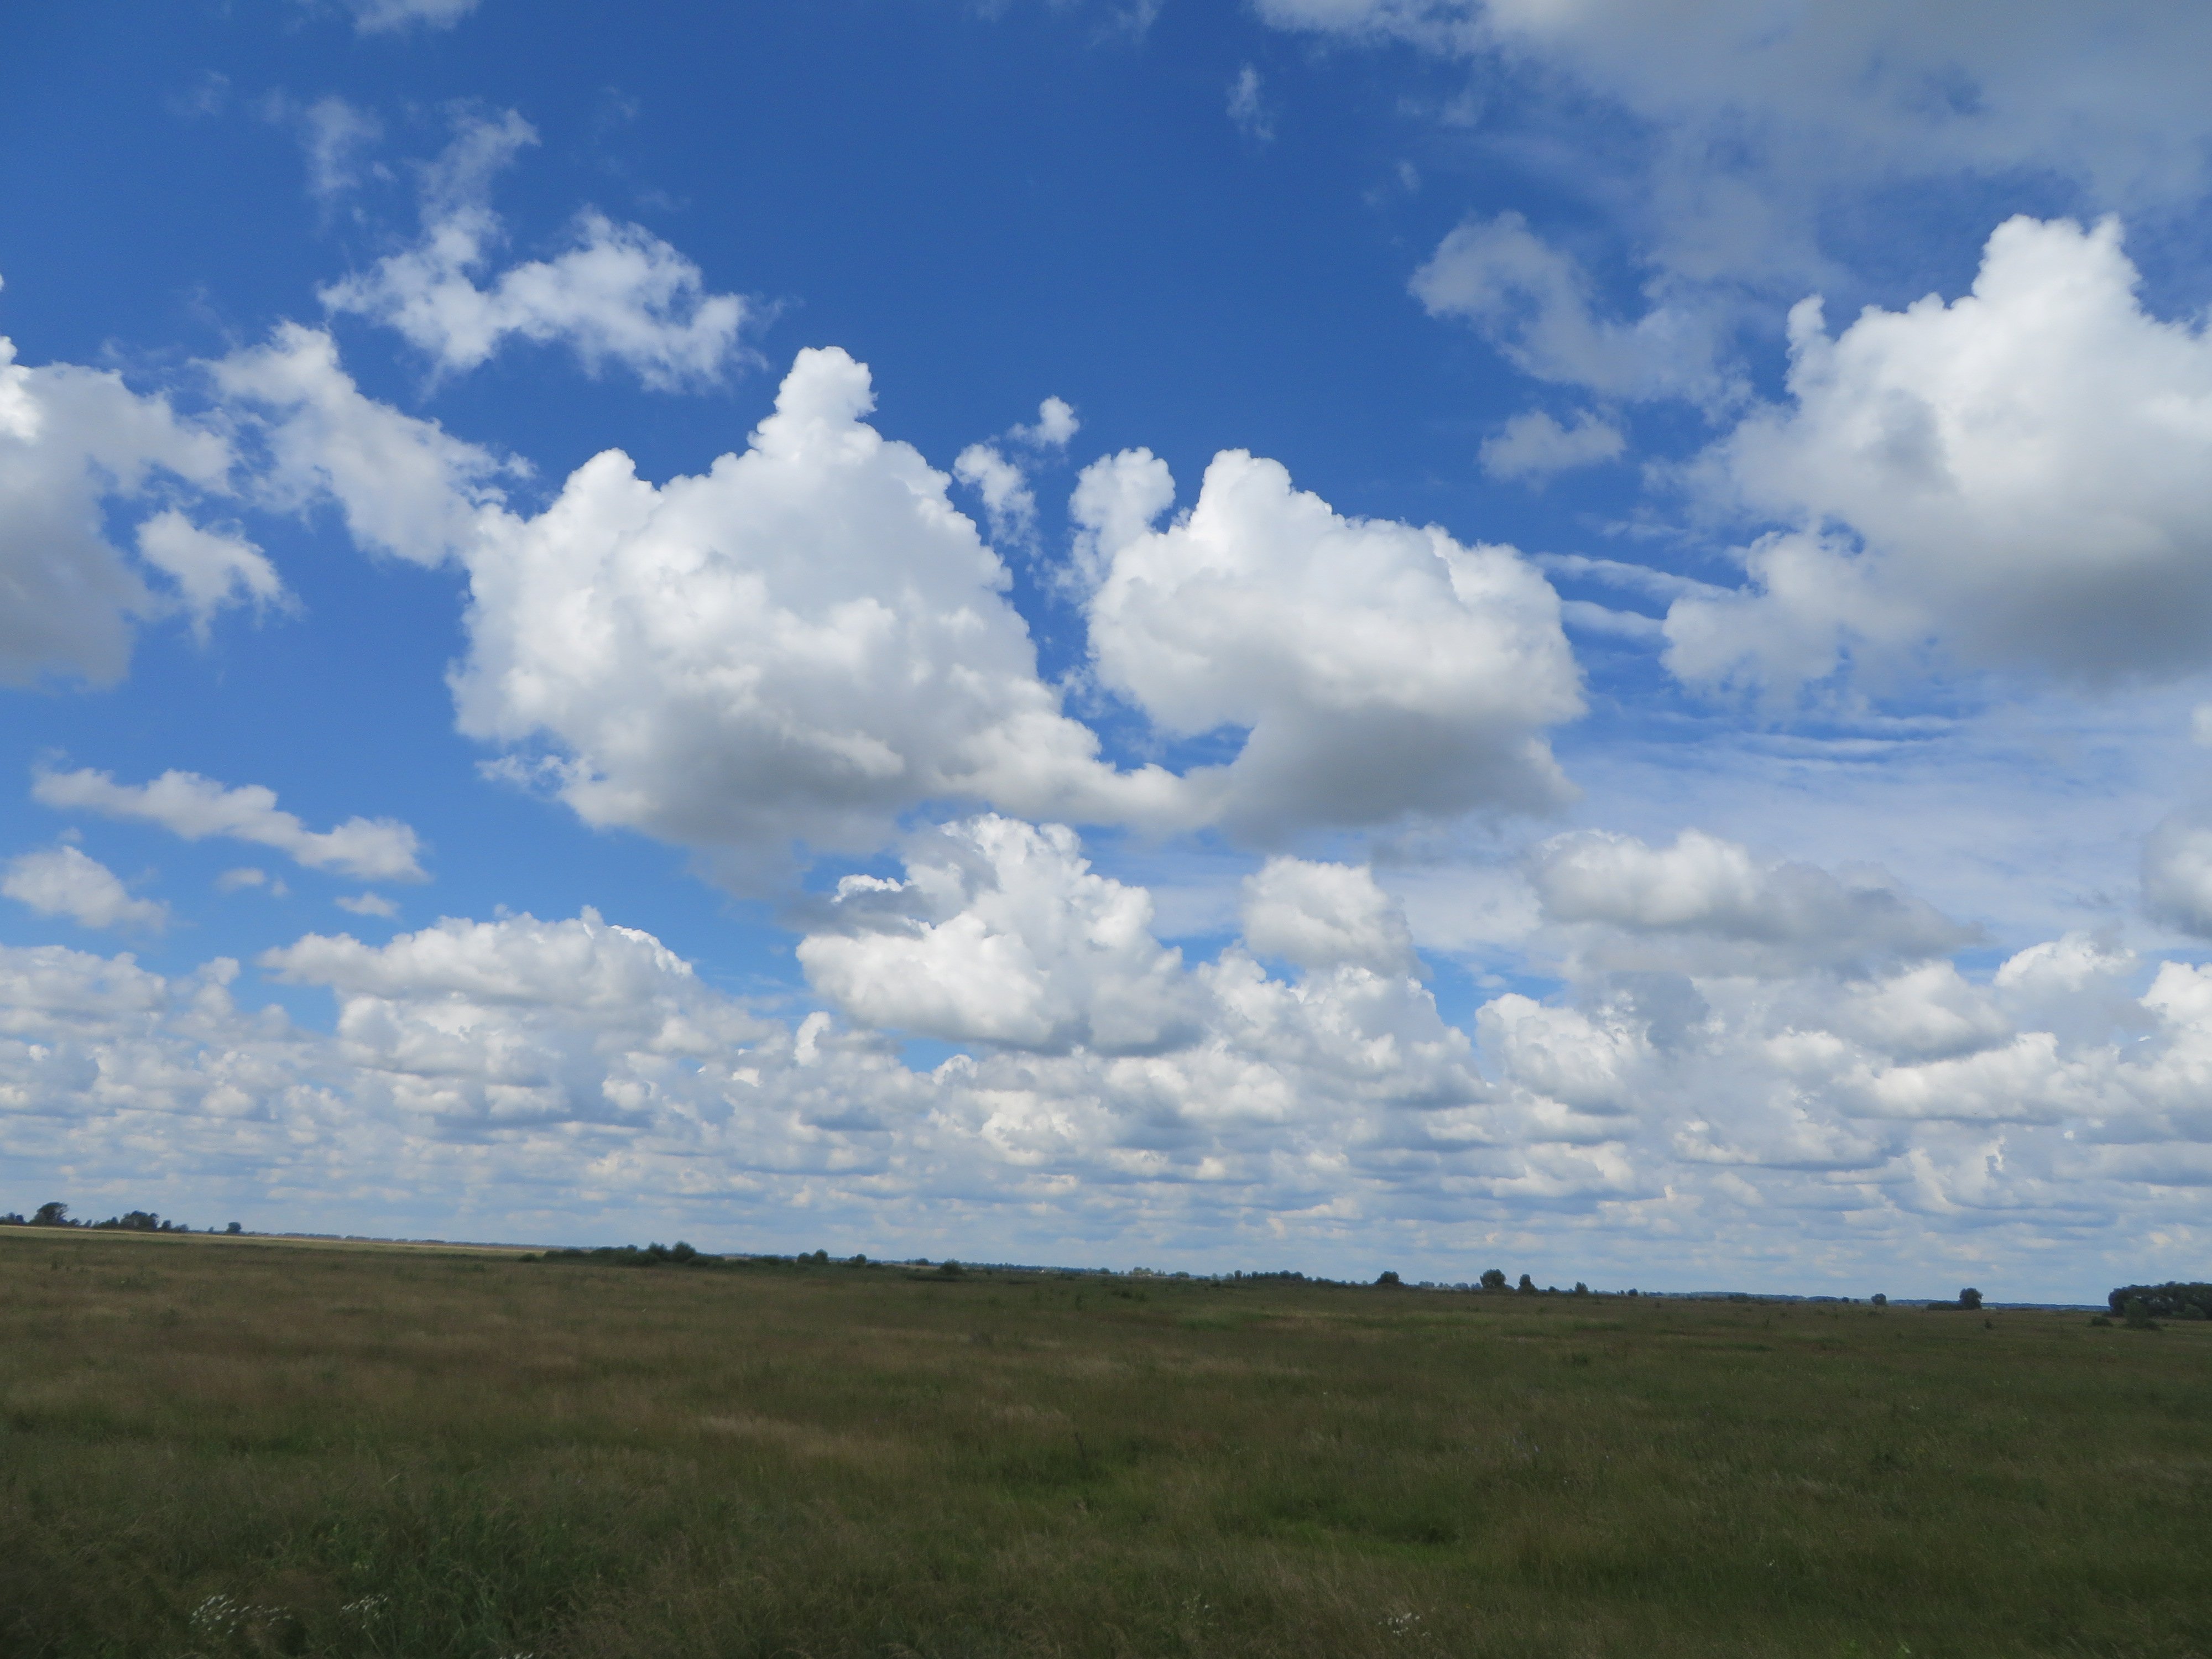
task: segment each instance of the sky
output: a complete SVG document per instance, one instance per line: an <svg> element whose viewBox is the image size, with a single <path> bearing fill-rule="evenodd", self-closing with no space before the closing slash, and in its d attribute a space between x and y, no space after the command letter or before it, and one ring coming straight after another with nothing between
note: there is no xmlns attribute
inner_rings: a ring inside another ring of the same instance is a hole
<svg viewBox="0 0 2212 1659"><path fill-rule="evenodd" d="M2204 1277L2212 1222L2212 340L2206 337L2212 12L2182 3L1566 0L856 0L612 9L544 0L120 0L12 22L0 109L0 1209L154 1210L194 1225L568 1243L684 1237L702 1248L1468 1281L1489 1267L1592 1286L2100 1300L2112 1283Z"/></svg>

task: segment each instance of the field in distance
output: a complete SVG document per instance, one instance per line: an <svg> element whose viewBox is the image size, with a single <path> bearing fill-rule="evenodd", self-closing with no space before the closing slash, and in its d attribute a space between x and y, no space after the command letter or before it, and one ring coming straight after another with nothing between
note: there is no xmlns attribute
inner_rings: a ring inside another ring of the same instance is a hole
<svg viewBox="0 0 2212 1659"><path fill-rule="evenodd" d="M216 1659L256 1654L468 1659L1310 1656L2204 1656L2212 1644L2212 1322L2137 1331L2061 1313L1507 1295L841 1266L643 1268L477 1253L8 1229L0 1232L0 1651L15 1659Z"/></svg>

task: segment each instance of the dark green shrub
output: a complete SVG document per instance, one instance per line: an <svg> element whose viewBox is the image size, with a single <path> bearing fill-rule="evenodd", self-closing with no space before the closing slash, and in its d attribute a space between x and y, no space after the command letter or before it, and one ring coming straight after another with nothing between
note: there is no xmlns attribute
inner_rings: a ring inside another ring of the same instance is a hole
<svg viewBox="0 0 2212 1659"><path fill-rule="evenodd" d="M1958 1304L1960 1309L1967 1310L1978 1310L1982 1307L1983 1297L1980 1291L1973 1287L1965 1287L1959 1293Z"/></svg>
<svg viewBox="0 0 2212 1659"><path fill-rule="evenodd" d="M2184 1308L2196 1308L2199 1316L2212 1316L2212 1284L2192 1282L2170 1282L2155 1285L2133 1285L2116 1288L2108 1296L2108 1307L2114 1315L2124 1315L2131 1299L2143 1302L2148 1317L2182 1318L2190 1316L2183 1312Z"/></svg>
<svg viewBox="0 0 2212 1659"><path fill-rule="evenodd" d="M1401 1283L1400 1276L1395 1271L1385 1270L1379 1273L1375 1284L1379 1287L1398 1287Z"/></svg>
<svg viewBox="0 0 2212 1659"><path fill-rule="evenodd" d="M1508 1278L1503 1270L1493 1267L1486 1270L1480 1275L1480 1282L1482 1289L1488 1291L1503 1291L1508 1287Z"/></svg>
<svg viewBox="0 0 2212 1659"><path fill-rule="evenodd" d="M1529 1274L1524 1272L1520 1277L1516 1289L1518 1293L1529 1295L1537 1294L1537 1288Z"/></svg>

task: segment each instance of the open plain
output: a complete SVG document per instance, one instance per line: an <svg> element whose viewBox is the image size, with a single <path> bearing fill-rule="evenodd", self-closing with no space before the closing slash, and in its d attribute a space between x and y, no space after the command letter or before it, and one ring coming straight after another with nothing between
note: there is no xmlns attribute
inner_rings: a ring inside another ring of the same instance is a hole
<svg viewBox="0 0 2212 1659"><path fill-rule="evenodd" d="M2081 1313L1449 1292L1299 1284L786 1263L643 1269L489 1251L0 1229L0 1650L15 1659L179 1659L270 1653L428 1659L1073 1656L2198 1656L2212 1647L2212 1323L2093 1328Z"/></svg>

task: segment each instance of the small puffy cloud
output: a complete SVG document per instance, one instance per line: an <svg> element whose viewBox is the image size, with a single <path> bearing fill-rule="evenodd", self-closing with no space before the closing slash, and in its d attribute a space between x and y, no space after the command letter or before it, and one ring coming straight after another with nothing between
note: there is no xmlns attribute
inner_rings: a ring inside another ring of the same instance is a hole
<svg viewBox="0 0 2212 1659"><path fill-rule="evenodd" d="M1032 817L1090 822L1172 823L1185 810L1179 781L1156 767L1122 774L1100 760L1096 734L1062 712L1058 692L1040 680L1027 626L1006 599L1007 570L946 498L947 479L908 445L886 440L862 419L874 402L867 370L842 350L802 351L745 452L658 487L638 477L627 455L608 451L578 470L538 518L490 520L471 554L470 651L453 678L462 730L470 736L551 751L517 760L520 775L545 778L589 823L630 826L709 853L732 879L780 865L795 841L817 848L874 849L890 839L897 816L926 801L967 801Z"/></svg>
<svg viewBox="0 0 2212 1659"><path fill-rule="evenodd" d="M354 915L389 919L397 915L397 906L388 898L373 891L366 891L356 896L340 896L334 902L337 907Z"/></svg>
<svg viewBox="0 0 2212 1659"><path fill-rule="evenodd" d="M74 846L66 845L20 855L0 866L0 891L45 915L64 915L82 927L95 928L123 927L160 932L169 922L168 908L159 902L134 898L120 879L109 869Z"/></svg>
<svg viewBox="0 0 2212 1659"><path fill-rule="evenodd" d="M94 811L111 817L150 822L190 841L216 835L274 848L303 866L374 880L427 880L417 860L421 844L412 828L394 820L355 817L327 831L310 831L295 815L277 809L276 793L260 785L231 788L194 773L173 769L142 786L119 785L109 773L86 769L72 772L42 771L33 778L33 799L56 810Z"/></svg>
<svg viewBox="0 0 2212 1659"><path fill-rule="evenodd" d="M811 933L797 947L810 981L858 1022L956 1041L978 1041L1049 1053L1081 1046L1102 1054L1149 1052L1189 1043L1199 1032L1202 1000L1182 969L1180 955L1152 937L1151 895L1092 872L1073 832L1060 825L1036 826L991 815L945 827L908 851L904 883L847 878L830 908L842 929Z"/></svg>
<svg viewBox="0 0 2212 1659"><path fill-rule="evenodd" d="M257 866L240 866L223 872L216 879L215 884L217 891L227 894L246 890L264 890L273 896L283 897L288 890L282 879L271 878L267 871Z"/></svg>
<svg viewBox="0 0 2212 1659"><path fill-rule="evenodd" d="M1930 642L1970 667L2033 668L2084 681L2193 672L2212 656L2212 343L2199 324L2162 321L2142 310L2115 221L2093 228L2019 217L1991 234L1972 293L1948 304L1933 295L1896 313L1870 307L1838 337L1827 334L1817 300L1791 312L1790 402L1751 416L1705 458L1700 476L1747 510L1800 522L1754 544L1747 558L1752 585L1739 595L1678 599L1667 617L1669 666L1692 683L1747 678L1787 690L1832 672L1844 652L1894 656Z"/></svg>
<svg viewBox="0 0 2212 1659"><path fill-rule="evenodd" d="M993 539L1004 542L1027 542L1034 537L1036 502L1023 471L994 444L971 443L955 459L952 476L975 490L983 501Z"/></svg>
<svg viewBox="0 0 2212 1659"><path fill-rule="evenodd" d="M1255 68L1249 63L1242 65L1229 89L1227 112L1231 123L1248 137L1261 144L1271 142L1275 136L1273 114L1262 97L1262 78Z"/></svg>
<svg viewBox="0 0 2212 1659"><path fill-rule="evenodd" d="M1509 212L1492 220L1471 220L1452 231L1413 278L1413 292L1431 315L1470 322L1522 372L1548 382L1583 386L1608 398L1680 398L1715 405L1736 395L1736 386L1717 368L1717 319L1708 308L1662 301L1632 323L1601 317L1589 279L1577 262L1534 235L1520 214Z"/></svg>
<svg viewBox="0 0 2212 1659"><path fill-rule="evenodd" d="M1080 427L1080 422L1073 405L1057 396L1048 396L1041 402L1037 420L1032 424L1014 426L1007 434L1016 441L1034 448L1064 450Z"/></svg>
<svg viewBox="0 0 2212 1659"><path fill-rule="evenodd" d="M428 356L441 373L463 372L485 363L510 338L568 344L594 376L611 362L629 369L649 387L669 391L713 385L738 357L748 311L742 298L708 291L700 268L665 241L635 224L618 224L592 210L580 214L571 231L572 246L553 258L514 264L483 287L477 282L505 233L484 197L491 173L538 135L510 111L499 122L471 121L428 179L422 234L417 244L319 292L331 311L360 314L393 328Z"/></svg>
<svg viewBox="0 0 2212 1659"><path fill-rule="evenodd" d="M1160 530L1152 526L1173 499L1167 467L1145 452L1126 452L1085 469L1070 509L1087 536L1078 562L1097 576L1087 608L1096 675L1170 732L1191 738L1231 727L1247 732L1235 761L1190 775L1191 787L1214 793L1213 817L1234 829L1263 837L1308 824L1383 823L1409 814L1451 815L1478 808L1547 810L1571 795L1542 732L1583 712L1579 679L1550 586L1510 547L1461 545L1439 528L1340 517L1316 495L1295 489L1281 465L1232 450L1214 458L1193 508Z"/></svg>
<svg viewBox="0 0 2212 1659"><path fill-rule="evenodd" d="M258 547L240 537L218 533L197 526L179 510L168 507L142 522L137 530L137 548L145 562L171 577L180 592L196 637L204 642L214 614L230 605L250 604L258 611L282 603L287 597L281 578Z"/></svg>
<svg viewBox="0 0 2212 1659"><path fill-rule="evenodd" d="M1324 969L1351 963L1384 975L1418 972L1412 935L1401 905L1378 885L1369 868L1277 856L1243 881L1242 924L1244 943L1259 956L1283 957L1307 969Z"/></svg>
<svg viewBox="0 0 2212 1659"><path fill-rule="evenodd" d="M137 622L161 614L171 603L148 586L144 571L108 541L104 522L112 502L137 500L167 485L227 494L234 452L221 433L179 415L164 397L134 393L116 374L62 363L31 368L17 362L13 342L0 337L0 684L27 685L47 676L68 676L112 684L125 672ZM198 532L173 507L159 514L142 549L186 586L186 601L197 623L235 597L264 602L276 592L275 573L247 544Z"/></svg>
<svg viewBox="0 0 2212 1659"><path fill-rule="evenodd" d="M1819 964L1846 967L1868 962L1910 961L1943 955L1972 941L1974 931L1953 922L1877 870L1847 870L1839 875L1806 864L1756 860L1744 847L1687 829L1668 847L1654 848L1632 836L1600 831L1576 832L1546 842L1531 856L1529 877L1549 921L1615 930L1630 939L1674 942L1699 951L1711 971L1773 971ZM1641 952L1604 945L1626 967Z"/></svg>
<svg viewBox="0 0 2212 1659"><path fill-rule="evenodd" d="M1493 477L1542 483L1559 472L1616 459L1625 452L1625 438L1617 428L1587 410L1577 414L1572 425L1563 427L1550 414L1539 410L1516 416L1480 447L1480 460L1485 471Z"/></svg>

